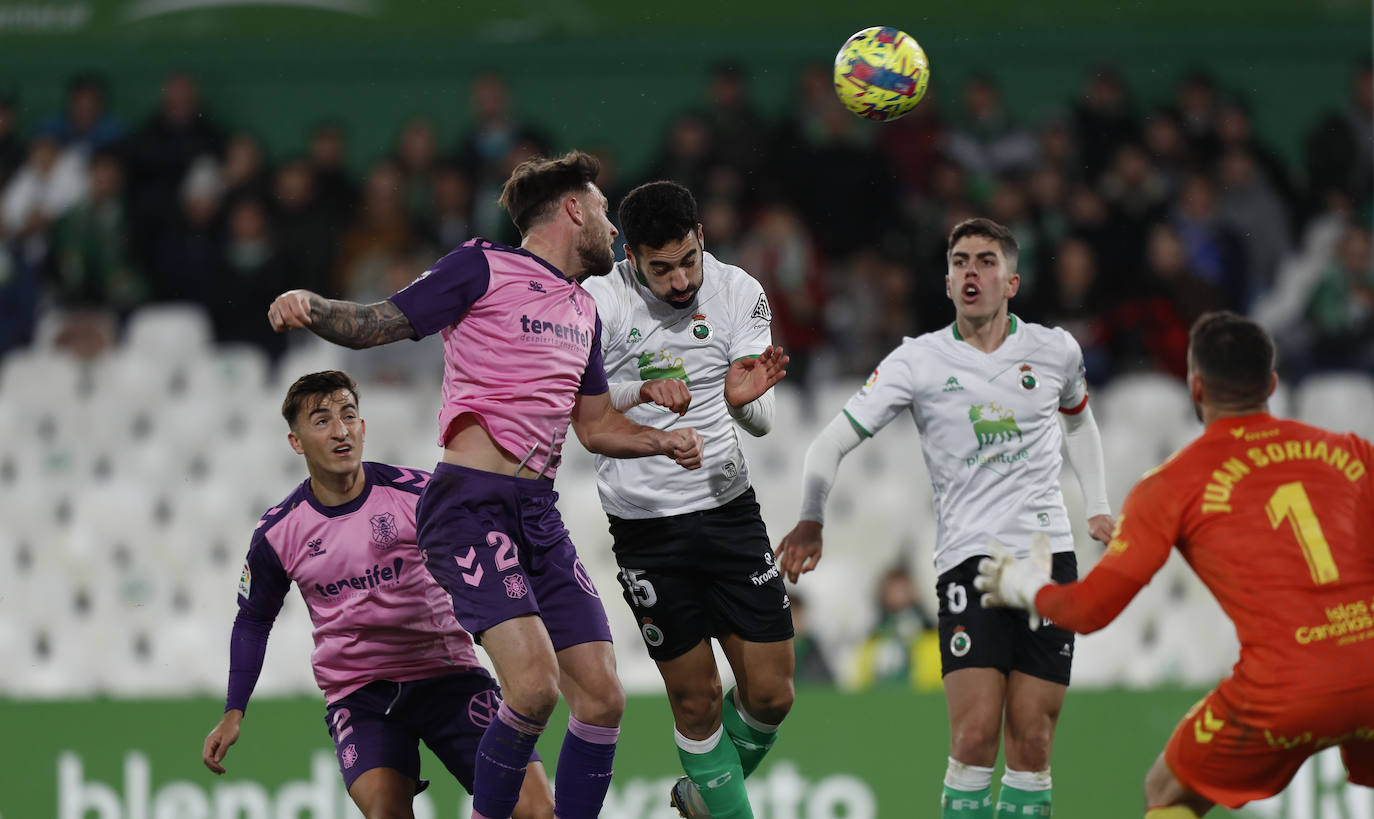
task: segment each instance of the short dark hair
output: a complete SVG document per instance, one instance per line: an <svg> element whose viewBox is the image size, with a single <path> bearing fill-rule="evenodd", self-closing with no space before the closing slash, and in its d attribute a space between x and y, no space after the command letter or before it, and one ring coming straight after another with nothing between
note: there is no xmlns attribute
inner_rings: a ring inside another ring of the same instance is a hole
<svg viewBox="0 0 1374 819"><path fill-rule="evenodd" d="M981 217L963 220L955 226L949 236L947 247L947 259L951 256L954 248L958 241L968 236L983 236L997 241L1004 257L1015 265L1019 252L1019 246L1014 236L1008 228L993 220Z"/></svg>
<svg viewBox="0 0 1374 819"><path fill-rule="evenodd" d="M674 181L654 181L637 186L621 201L618 213L621 230L625 240L632 250L642 247L659 248L692 232L700 222L696 199L686 187Z"/></svg>
<svg viewBox="0 0 1374 819"><path fill-rule="evenodd" d="M572 151L556 159L537 156L518 164L504 186L498 202L508 213L523 237L531 226L548 216L563 196L570 192L581 190L594 183L600 172L600 161L591 155L580 151Z"/></svg>
<svg viewBox="0 0 1374 819"><path fill-rule="evenodd" d="M1194 370L1203 380L1208 403L1227 409L1243 409L1263 405L1268 398L1275 361L1275 347L1267 333L1257 323L1229 311L1203 313L1193 324L1189 337L1189 357Z"/></svg>
<svg viewBox="0 0 1374 819"><path fill-rule="evenodd" d="M337 370L328 370L306 374L297 379L288 390L282 405L281 414L291 428L295 428L298 416L308 399L315 399L313 409L326 397L340 390L348 390L353 394L355 404L360 403L358 388L352 377L345 372Z"/></svg>

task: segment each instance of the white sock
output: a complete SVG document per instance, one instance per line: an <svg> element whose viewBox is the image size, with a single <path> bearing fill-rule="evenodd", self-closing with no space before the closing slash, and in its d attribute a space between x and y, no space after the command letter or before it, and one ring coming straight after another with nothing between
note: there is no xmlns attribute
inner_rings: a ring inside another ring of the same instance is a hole
<svg viewBox="0 0 1374 819"><path fill-rule="evenodd" d="M1034 792L1051 790L1052 786L1051 773L1049 768L1042 771L1030 772L1014 770L1007 767L1001 780L1003 785L1024 792Z"/></svg>
<svg viewBox="0 0 1374 819"><path fill-rule="evenodd" d="M977 792L990 788L994 768L969 765L960 762L949 756L944 785L952 789L965 792Z"/></svg>

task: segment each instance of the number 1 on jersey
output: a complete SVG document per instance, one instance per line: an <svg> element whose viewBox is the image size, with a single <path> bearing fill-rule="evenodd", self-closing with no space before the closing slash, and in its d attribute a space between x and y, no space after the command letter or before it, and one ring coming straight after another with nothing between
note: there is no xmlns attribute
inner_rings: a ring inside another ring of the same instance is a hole
<svg viewBox="0 0 1374 819"><path fill-rule="evenodd" d="M1318 585L1336 581L1340 576L1328 544L1302 482L1293 482L1279 486L1270 498L1265 507L1272 527L1277 530L1285 520L1289 522L1310 570L1313 581Z"/></svg>

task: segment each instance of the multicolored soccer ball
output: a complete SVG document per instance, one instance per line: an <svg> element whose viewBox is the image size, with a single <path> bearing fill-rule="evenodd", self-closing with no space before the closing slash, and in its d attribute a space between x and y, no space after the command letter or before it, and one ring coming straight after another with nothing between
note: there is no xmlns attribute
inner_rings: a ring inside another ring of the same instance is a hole
<svg viewBox="0 0 1374 819"><path fill-rule="evenodd" d="M836 56L833 77L836 93L847 109L860 117L877 121L892 121L912 111L924 96L929 79L929 65L927 57L920 45L904 32L892 27L872 27L857 32L847 40Z"/></svg>

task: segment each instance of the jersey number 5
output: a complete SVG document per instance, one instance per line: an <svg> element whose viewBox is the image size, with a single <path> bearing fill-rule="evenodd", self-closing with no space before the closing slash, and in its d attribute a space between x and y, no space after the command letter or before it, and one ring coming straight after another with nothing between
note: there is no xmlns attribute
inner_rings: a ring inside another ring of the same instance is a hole
<svg viewBox="0 0 1374 819"><path fill-rule="evenodd" d="M1265 509L1272 527L1277 530L1285 520L1289 523L1309 568L1313 582L1319 585L1336 581L1340 577L1329 546L1302 482L1291 482L1278 487L1267 502Z"/></svg>

